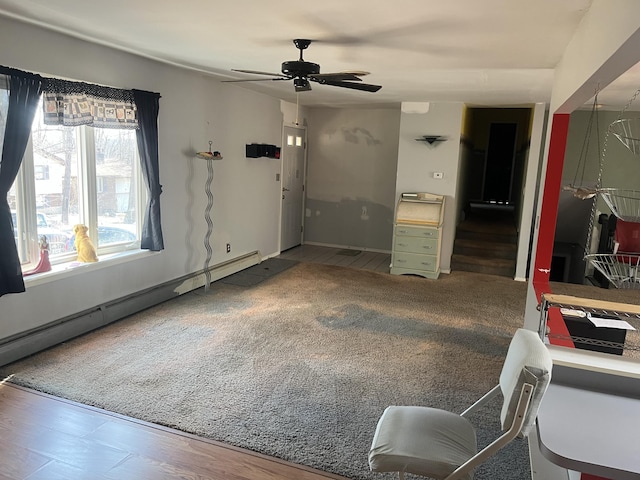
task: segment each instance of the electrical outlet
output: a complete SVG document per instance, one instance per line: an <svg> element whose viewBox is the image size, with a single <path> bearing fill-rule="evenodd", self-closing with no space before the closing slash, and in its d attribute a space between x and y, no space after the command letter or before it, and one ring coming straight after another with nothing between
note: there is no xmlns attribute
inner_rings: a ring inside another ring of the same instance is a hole
<svg viewBox="0 0 640 480"><path fill-rule="evenodd" d="M232 244L228 243L226 245L226 252L229 253L231 252L231 245Z"/></svg>

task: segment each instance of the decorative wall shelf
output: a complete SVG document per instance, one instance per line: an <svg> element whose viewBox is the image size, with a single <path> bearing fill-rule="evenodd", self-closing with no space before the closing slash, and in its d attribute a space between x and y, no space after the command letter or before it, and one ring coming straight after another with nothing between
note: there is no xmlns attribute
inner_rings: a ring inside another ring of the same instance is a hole
<svg viewBox="0 0 640 480"><path fill-rule="evenodd" d="M445 141L448 139L444 136L438 135L424 135L420 138L414 139L417 141L428 143L429 145L433 145L435 143Z"/></svg>
<svg viewBox="0 0 640 480"><path fill-rule="evenodd" d="M196 153L196 157L201 159L208 160L219 160L224 159L219 151L212 151L212 141L209 141L209 151L198 152Z"/></svg>
<svg viewBox="0 0 640 480"><path fill-rule="evenodd" d="M199 152L196 154L197 158L203 159L206 160L219 160L223 159L222 155L218 152L214 152L208 151L210 152Z"/></svg>

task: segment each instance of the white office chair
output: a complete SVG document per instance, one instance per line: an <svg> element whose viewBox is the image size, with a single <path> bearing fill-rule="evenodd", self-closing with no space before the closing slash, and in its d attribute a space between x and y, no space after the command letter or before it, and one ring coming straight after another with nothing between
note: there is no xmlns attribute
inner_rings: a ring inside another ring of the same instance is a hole
<svg viewBox="0 0 640 480"><path fill-rule="evenodd" d="M519 328L511 341L499 379L500 383L460 415L439 409L420 406L388 406L378 422L369 455L369 464L372 472L399 472L400 480L404 479L405 472L441 480L472 479L474 469L518 436L526 436L535 423L538 407L551 379L552 361L548 350L536 332ZM501 414L502 434L478 453L475 429L467 417L498 394L501 391L504 398Z"/></svg>

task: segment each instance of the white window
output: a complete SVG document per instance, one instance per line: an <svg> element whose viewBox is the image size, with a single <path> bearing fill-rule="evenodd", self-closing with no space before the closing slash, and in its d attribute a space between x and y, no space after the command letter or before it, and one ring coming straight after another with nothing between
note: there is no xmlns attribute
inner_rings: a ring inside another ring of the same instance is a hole
<svg viewBox="0 0 640 480"><path fill-rule="evenodd" d="M287 145L290 146L302 147L303 145L303 140L301 136L288 135L287 138Z"/></svg>
<svg viewBox="0 0 640 480"><path fill-rule="evenodd" d="M49 178L49 166L47 165L35 165L35 180L48 180Z"/></svg>
<svg viewBox="0 0 640 480"><path fill-rule="evenodd" d="M71 127L43 125L42 106L38 105L29 140L20 171L8 196L14 219L14 234L23 269L27 269L39 260L39 238L44 234L49 244L49 256L52 264L75 260L73 228L76 223L89 226L89 235L100 255L139 247L141 223L146 191L141 179L135 130L93 128L85 126Z"/></svg>

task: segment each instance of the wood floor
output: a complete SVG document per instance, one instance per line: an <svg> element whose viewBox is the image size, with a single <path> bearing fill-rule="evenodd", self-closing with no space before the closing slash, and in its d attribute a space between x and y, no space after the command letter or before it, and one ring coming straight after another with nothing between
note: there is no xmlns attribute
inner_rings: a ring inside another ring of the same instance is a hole
<svg viewBox="0 0 640 480"><path fill-rule="evenodd" d="M166 479L209 480L316 480L343 479L337 476L204 439L156 425L128 418L5 383L0 383L0 480L162 480Z"/></svg>
<svg viewBox="0 0 640 480"><path fill-rule="evenodd" d="M0 480L158 480L178 478L188 480L348 480L341 477L226 445L160 426L141 421L12 385L0 379ZM303 245L282 253L281 258L343 266L385 272L389 272L390 254L367 252L354 253L326 247Z"/></svg>

